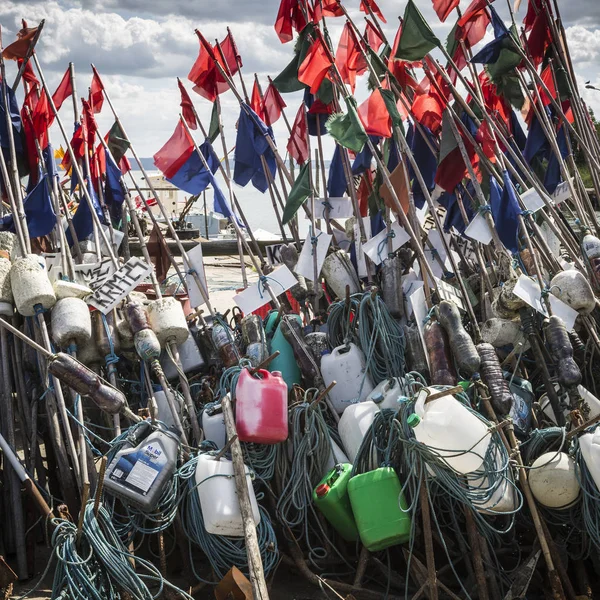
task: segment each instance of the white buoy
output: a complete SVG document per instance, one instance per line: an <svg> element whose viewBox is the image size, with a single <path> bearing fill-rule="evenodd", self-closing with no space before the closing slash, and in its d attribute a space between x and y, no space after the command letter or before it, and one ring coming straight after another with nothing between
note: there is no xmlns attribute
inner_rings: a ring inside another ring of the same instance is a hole
<svg viewBox="0 0 600 600"><path fill-rule="evenodd" d="M84 344L90 340L92 335L92 327L89 309L86 303L82 299L72 297L59 300L52 309L51 314L51 320L52 338L60 347L64 348L73 343L79 345Z"/></svg>
<svg viewBox="0 0 600 600"><path fill-rule="evenodd" d="M162 345L170 341L174 341L178 345L184 343L189 334L189 331L181 303L175 298L171 296L155 300L148 305L148 315L151 326Z"/></svg>
<svg viewBox="0 0 600 600"><path fill-rule="evenodd" d="M538 502L544 506L555 509L567 508L576 500L580 492L580 486L578 480L576 463L570 456L563 452L549 452L542 455L535 460L528 472L531 491Z"/></svg>
<svg viewBox="0 0 600 600"><path fill-rule="evenodd" d="M324 277L327 283L335 295L341 299L345 298L346 290L346 286L349 286L350 295L360 291L360 283L359 279L347 253L341 250L338 250L327 256L323 264L322 271Z"/></svg>
<svg viewBox="0 0 600 600"><path fill-rule="evenodd" d="M10 278L12 290L18 312L24 316L34 316L38 307L46 310L52 308L56 302L56 297L42 258L30 253L22 258L17 259L13 262L10 273Z"/></svg>
<svg viewBox="0 0 600 600"><path fill-rule="evenodd" d="M0 250L8 251L8 256L11 261L21 256L17 239L16 235L10 232L0 232Z"/></svg>
<svg viewBox="0 0 600 600"><path fill-rule="evenodd" d="M569 306L583 315L588 315L594 310L596 303L594 293L586 277L578 271L574 270L569 270L558 273L551 281L550 286L551 293Z"/></svg>
<svg viewBox="0 0 600 600"><path fill-rule="evenodd" d="M0 316L12 316L14 311L13 306L13 297L10 279L11 264L8 251L0 250Z"/></svg>

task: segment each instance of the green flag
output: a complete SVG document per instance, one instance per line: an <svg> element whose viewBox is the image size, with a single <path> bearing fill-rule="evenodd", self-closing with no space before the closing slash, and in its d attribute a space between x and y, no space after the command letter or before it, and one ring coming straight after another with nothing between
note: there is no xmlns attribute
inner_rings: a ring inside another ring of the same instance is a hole
<svg viewBox="0 0 600 600"><path fill-rule="evenodd" d="M295 54L292 60L277 77L274 78L273 84L279 92L284 93L299 91L303 90L306 86L298 80L298 71L311 46L313 38L314 25L308 24L299 34L294 50Z"/></svg>
<svg viewBox="0 0 600 600"><path fill-rule="evenodd" d="M215 141L219 135L220 131L219 124L219 118L216 101L214 102L212 111L208 134L208 138L212 144Z"/></svg>
<svg viewBox="0 0 600 600"><path fill-rule="evenodd" d="M446 43L446 50L450 57L453 57L456 50L459 46L459 40L455 37L458 29L458 23L456 23L450 32L447 38Z"/></svg>
<svg viewBox="0 0 600 600"><path fill-rule="evenodd" d="M408 0L404 14L401 33L395 56L395 58L410 61L416 61L421 60L433 49L440 46L440 43L418 9L413 0Z"/></svg>
<svg viewBox="0 0 600 600"><path fill-rule="evenodd" d="M511 71L511 72L498 76L493 80L498 94L503 96L512 106L519 110L522 108L525 102L525 98L521 87L520 82L515 70Z"/></svg>
<svg viewBox="0 0 600 600"><path fill-rule="evenodd" d="M329 133L335 140L339 144L357 153L361 151L368 138L360 121L357 112L357 107L355 98L350 96L345 99L347 108L347 114L342 114L332 115L326 123L326 128Z"/></svg>
<svg viewBox="0 0 600 600"><path fill-rule="evenodd" d="M389 114L392 121L393 127L399 127L404 135L404 132L402 118L398 110L394 93L390 90L381 88L380 92L385 104L387 110Z"/></svg>
<svg viewBox="0 0 600 600"><path fill-rule="evenodd" d="M109 132L107 144L110 152L117 164L119 163L126 153L130 146L130 142L125 138L125 134L117 121L116 120Z"/></svg>
<svg viewBox="0 0 600 600"><path fill-rule="evenodd" d="M311 193L310 182L310 161L306 161L302 167L288 195L288 199L283 212L282 221L283 225L286 225L294 216Z"/></svg>

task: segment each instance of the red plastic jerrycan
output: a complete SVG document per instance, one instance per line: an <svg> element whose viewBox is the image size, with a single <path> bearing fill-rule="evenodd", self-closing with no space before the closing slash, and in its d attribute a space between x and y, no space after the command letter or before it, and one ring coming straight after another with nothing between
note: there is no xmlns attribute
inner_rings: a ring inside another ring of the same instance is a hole
<svg viewBox="0 0 600 600"><path fill-rule="evenodd" d="M288 424L287 401L288 391L287 386L280 373L261 369L256 372L262 379L254 378L247 369L243 369L239 377L236 389L236 425L239 441L267 444L275 444L286 440L288 436Z"/></svg>

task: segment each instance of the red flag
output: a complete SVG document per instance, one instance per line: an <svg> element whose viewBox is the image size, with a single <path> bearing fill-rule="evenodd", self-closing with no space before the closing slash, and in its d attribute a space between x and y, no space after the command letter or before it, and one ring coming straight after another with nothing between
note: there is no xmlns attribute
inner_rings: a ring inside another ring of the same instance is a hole
<svg viewBox="0 0 600 600"><path fill-rule="evenodd" d="M558 99L558 94L554 83L554 79L552 75L552 69L549 63L543 70L541 74L541 78L546 87L550 93L553 99ZM551 104L551 99L545 91L544 92L542 85L538 86L538 91L544 105L547 106Z"/></svg>
<svg viewBox="0 0 600 600"><path fill-rule="evenodd" d="M321 38L317 37L313 42L304 60L300 66L298 72L298 80L310 87L310 91L313 95L317 93L322 82L333 64L328 53L325 49Z"/></svg>
<svg viewBox="0 0 600 600"><path fill-rule="evenodd" d="M373 176L371 171L367 170L361 178L357 189L357 193L359 205L359 211L362 218L367 217L368 213L368 208L369 198L373 188Z"/></svg>
<svg viewBox="0 0 600 600"><path fill-rule="evenodd" d="M287 146L288 153L295 159L298 164L303 164L308 159L309 151L307 124L305 112L305 106L302 102L293 124L290 137Z"/></svg>
<svg viewBox="0 0 600 600"><path fill-rule="evenodd" d="M357 112L367 134L370 135L389 138L391 135L391 119L382 96L377 87L371 94L358 108Z"/></svg>
<svg viewBox="0 0 600 600"><path fill-rule="evenodd" d="M321 2L317 1L312 15L312 22L316 24L320 22L323 17L336 17L343 16L344 12L338 0L321 0Z"/></svg>
<svg viewBox="0 0 600 600"><path fill-rule="evenodd" d="M182 82L178 78L178 84L180 92L181 98L180 106L182 109L182 114L189 128L193 130L197 129L197 124L192 102L185 87Z"/></svg>
<svg viewBox="0 0 600 600"><path fill-rule="evenodd" d="M58 87L54 93L52 99L56 107L57 112L60 109L64 101L72 95L72 84L70 74L70 70L68 67Z"/></svg>
<svg viewBox="0 0 600 600"><path fill-rule="evenodd" d="M120 169L122 174L124 175L131 170L131 165L127 157L123 156L120 161L118 165Z"/></svg>
<svg viewBox="0 0 600 600"><path fill-rule="evenodd" d="M194 142L189 136L183 124L180 119L172 135L162 148L154 155L154 163L159 170L163 173L166 178L170 178L174 176L188 159L194 151Z"/></svg>
<svg viewBox="0 0 600 600"><path fill-rule="evenodd" d="M361 0L360 9L363 13L369 14L369 7L373 13L384 23L387 22L376 3L375 0Z"/></svg>
<svg viewBox="0 0 600 600"><path fill-rule="evenodd" d="M306 21L300 5L301 0L281 0L281 2L274 27L281 42L284 43L291 41L293 38L293 30L300 31L307 25Z"/></svg>
<svg viewBox="0 0 600 600"><path fill-rule="evenodd" d="M445 22L445 21L450 14L459 4L460 0L433 0L433 7L437 15L441 22Z"/></svg>
<svg viewBox="0 0 600 600"><path fill-rule="evenodd" d="M267 125L272 125L281 117L282 111L286 106L285 102L276 87L271 82L266 90L263 99L263 110L265 119L264 120Z"/></svg>
<svg viewBox="0 0 600 600"><path fill-rule="evenodd" d="M366 21L366 27L364 36L370 48L371 48L377 53L384 41L379 31L371 21L368 18Z"/></svg>
<svg viewBox="0 0 600 600"><path fill-rule="evenodd" d="M415 94L411 109L415 119L422 125L431 130L433 134L437 133L441 125L443 112L445 105L441 103L439 95L432 88L427 94Z"/></svg>
<svg viewBox="0 0 600 600"><path fill-rule="evenodd" d="M402 26L400 26L397 31L393 46L389 57L387 67L394 76L396 78L402 89L409 87L413 89L416 89L418 85L415 79L409 74L408 69L409 63L394 58L396 53L399 42L401 36Z"/></svg>
<svg viewBox="0 0 600 600"><path fill-rule="evenodd" d="M39 88L40 83L35 74L33 70L32 65L29 59L26 64L22 75L23 81L28 83L30 86ZM17 59L17 62L19 69L21 68L23 63L23 59Z"/></svg>
<svg viewBox="0 0 600 600"><path fill-rule="evenodd" d="M38 156L36 146L36 137L32 122L33 113L38 102L38 88L32 85L24 99L21 111L21 118L22 120L30 172L31 184L36 183L38 171L37 167L38 161Z"/></svg>
<svg viewBox="0 0 600 600"><path fill-rule="evenodd" d="M219 43L219 48L215 48L215 54L217 61L231 77L236 74L243 65L241 58L230 30L223 41ZM217 74L217 82L225 84L224 92L228 88L228 84L225 83L225 79L221 74L219 70L215 67Z"/></svg>
<svg viewBox="0 0 600 600"><path fill-rule="evenodd" d="M39 143L42 150L48 146L48 129L51 125L53 121L53 117L46 92L42 91L41 95L35 106L32 116L33 129L35 136Z"/></svg>
<svg viewBox="0 0 600 600"><path fill-rule="evenodd" d="M528 9L525 17L523 22L526 33L533 28L537 15L541 13L546 13L548 10L551 16L552 14L552 9L549 3L545 3L543 7L541 0L529 0L528 5Z"/></svg>
<svg viewBox="0 0 600 600"><path fill-rule="evenodd" d="M258 81L255 79L250 102L250 106L255 113L261 118L261 120L265 121L263 110L263 101L261 97Z"/></svg>
<svg viewBox="0 0 600 600"><path fill-rule="evenodd" d="M84 125L87 142L89 148L93 148L95 140L96 133L98 128L94 115L92 108L88 102L84 99L82 99L82 104L83 108L82 113L82 121Z"/></svg>
<svg viewBox="0 0 600 600"><path fill-rule="evenodd" d="M353 31L347 22L343 29L337 49L335 62L343 82L350 85L352 92L355 90L356 77L366 71L367 65L361 53Z"/></svg>
<svg viewBox="0 0 600 600"><path fill-rule="evenodd" d="M3 50L2 55L4 59L9 60L23 59L26 57L30 44L37 32L38 28L27 28L24 20L23 22L23 27L17 34L17 40L9 45Z"/></svg>
<svg viewBox="0 0 600 600"><path fill-rule="evenodd" d="M90 168L91 172L92 182L96 189L98 182L106 171L106 156L104 148L102 144L98 144L91 158L90 163Z"/></svg>
<svg viewBox="0 0 600 600"><path fill-rule="evenodd" d="M99 113L101 112L104 100L104 96L103 93L104 87L101 80L99 75L95 67L92 67L93 71L93 76L90 88L89 103L94 113Z"/></svg>
<svg viewBox="0 0 600 600"><path fill-rule="evenodd" d="M546 11L542 11L536 16L527 40L527 45L533 63L536 68L540 65L543 60L544 55L548 46L551 42L552 37L548 22Z"/></svg>
<svg viewBox="0 0 600 600"><path fill-rule="evenodd" d="M488 0L473 0L466 10L460 18L457 23L460 28L464 27L469 21L478 16L480 12L485 11L488 4Z"/></svg>
<svg viewBox="0 0 600 600"><path fill-rule="evenodd" d="M316 97L307 113L309 114L333 114L334 110L333 103L326 104Z"/></svg>

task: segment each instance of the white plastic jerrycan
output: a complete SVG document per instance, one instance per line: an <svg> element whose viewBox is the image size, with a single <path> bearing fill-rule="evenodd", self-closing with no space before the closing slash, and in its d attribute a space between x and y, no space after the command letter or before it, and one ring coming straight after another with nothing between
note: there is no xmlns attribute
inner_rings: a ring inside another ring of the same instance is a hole
<svg viewBox="0 0 600 600"><path fill-rule="evenodd" d="M323 355L321 361L321 371L326 388L335 380L336 384L329 393L329 398L335 410L341 415L350 404L365 400L372 391L374 386L370 377L366 370L366 361L363 352L353 343L336 347L331 353Z"/></svg>
<svg viewBox="0 0 600 600"><path fill-rule="evenodd" d="M404 397L405 381L403 377L395 377L390 379L386 379L377 384L373 390L369 395L369 399L375 402L378 406L380 410L387 409L398 410L400 399Z"/></svg>
<svg viewBox="0 0 600 600"><path fill-rule="evenodd" d="M366 401L350 405L343 413L338 424L338 431L344 448L351 462L354 463L355 459L364 437L370 428L374 420L376 414L379 410L379 406L371 400Z"/></svg>
<svg viewBox="0 0 600 600"><path fill-rule="evenodd" d="M598 489L600 490L600 427L593 432L584 434L579 437L579 442L582 454L585 464L591 475Z"/></svg>
<svg viewBox="0 0 600 600"><path fill-rule="evenodd" d="M231 461L225 458L216 459L213 455L206 453L199 455L195 476L205 528L208 533L218 535L234 537L244 537L243 523L234 478L233 465ZM248 467L245 467L246 477L253 516L255 524L260 523L260 515Z"/></svg>
<svg viewBox="0 0 600 600"><path fill-rule="evenodd" d="M419 393L415 406L415 412L409 419L409 423L414 429L415 436L418 441L430 447L451 468L460 473L466 474L475 471L481 467L491 439L491 433L487 425L451 395L445 395L426 403L427 396L440 393L433 388L423 388Z"/></svg>

